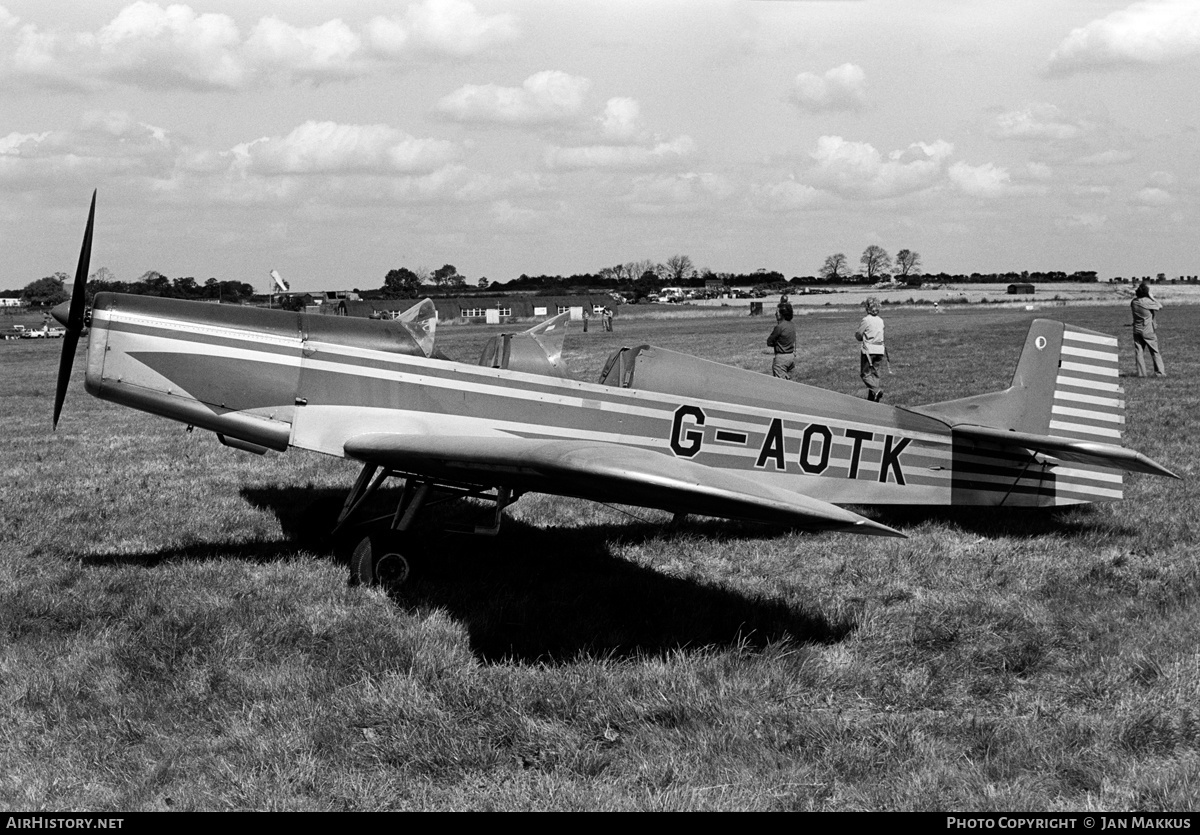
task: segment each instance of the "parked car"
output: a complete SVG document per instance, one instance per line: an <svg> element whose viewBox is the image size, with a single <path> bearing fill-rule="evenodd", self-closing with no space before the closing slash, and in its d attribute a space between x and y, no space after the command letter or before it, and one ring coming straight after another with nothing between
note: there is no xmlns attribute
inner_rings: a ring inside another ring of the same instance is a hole
<svg viewBox="0 0 1200 835"><path fill-rule="evenodd" d="M45 338L47 334L48 328L44 328L38 329L24 329L20 335L21 338Z"/></svg>
<svg viewBox="0 0 1200 835"><path fill-rule="evenodd" d="M60 327L48 327L45 332L45 338L63 338L66 332L64 328Z"/></svg>

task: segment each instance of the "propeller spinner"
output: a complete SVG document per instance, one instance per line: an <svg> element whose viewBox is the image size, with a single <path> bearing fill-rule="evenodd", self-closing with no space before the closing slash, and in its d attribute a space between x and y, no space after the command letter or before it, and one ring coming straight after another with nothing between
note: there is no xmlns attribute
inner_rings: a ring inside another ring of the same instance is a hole
<svg viewBox="0 0 1200 835"><path fill-rule="evenodd" d="M73 366L75 350L84 325L86 294L86 281L90 260L96 199L96 190L93 194L70 301L60 304L51 311L51 315L65 328L54 403L53 423L56 430Z"/></svg>

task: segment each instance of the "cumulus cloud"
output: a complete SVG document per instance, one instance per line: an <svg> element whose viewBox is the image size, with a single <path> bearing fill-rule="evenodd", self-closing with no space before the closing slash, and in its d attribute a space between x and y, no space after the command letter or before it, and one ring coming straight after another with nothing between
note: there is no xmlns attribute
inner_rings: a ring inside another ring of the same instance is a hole
<svg viewBox="0 0 1200 835"><path fill-rule="evenodd" d="M818 204L823 194L820 190L793 180L787 180L756 187L753 190L754 196L768 209L774 211L790 211L809 208Z"/></svg>
<svg viewBox="0 0 1200 835"><path fill-rule="evenodd" d="M457 163L459 147L447 141L416 137L388 125L346 125L329 122L307 122L282 135L253 140L222 149L198 146L159 127L138 121L123 111L95 111L84 114L78 126L68 130L0 135L0 183L7 189L45 191L48 186L109 178L120 183L120 187L152 200L244 205L302 199L344 203L495 200L502 195L531 189L528 175L497 177L473 171Z"/></svg>
<svg viewBox="0 0 1200 835"><path fill-rule="evenodd" d="M1113 149L1089 155L1076 160L1076 164L1088 166L1104 166L1124 164L1133 160L1134 156L1131 152Z"/></svg>
<svg viewBox="0 0 1200 835"><path fill-rule="evenodd" d="M76 128L32 133L11 133L0 138L0 181L9 187L45 188L47 184L74 182L80 178L94 182L97 178L120 177L124 182L169 177L174 167L182 146L162 128L136 121L125 112L90 111L84 114Z"/></svg>
<svg viewBox="0 0 1200 835"><path fill-rule="evenodd" d="M363 50L363 41L342 20L333 20L315 27L301 28L293 26L273 17L260 19L245 42L244 53L248 62L260 72L284 78L303 78L314 80L349 78L363 73L366 59Z"/></svg>
<svg viewBox="0 0 1200 835"><path fill-rule="evenodd" d="M1000 114L994 119L991 132L995 137L1003 139L1061 140L1075 139L1083 132L1081 127L1066 120L1057 107L1051 104L1036 104L1022 110L1012 111Z"/></svg>
<svg viewBox="0 0 1200 835"><path fill-rule="evenodd" d="M1049 180L1052 176L1053 172L1050 166L1043 163L1033 162L1029 162L1026 166L1026 170L1029 178L1036 180Z"/></svg>
<svg viewBox="0 0 1200 835"><path fill-rule="evenodd" d="M295 26L277 17L264 17L252 25L246 37L229 14L199 13L183 3L164 6L145 0L136 0L96 32L66 32L42 29L34 24L25 24L0 8L0 74L37 85L66 86L90 90L120 84L157 89L238 89L267 82L324 81L350 78L399 68L419 54L460 58L475 54L517 37L519 29L510 14L483 15L465 0L425 0L393 18L377 17L356 29L338 18L310 27Z"/></svg>
<svg viewBox="0 0 1200 835"><path fill-rule="evenodd" d="M1152 186L1163 187L1173 186L1176 182L1176 178L1174 174L1168 171L1157 170L1149 174L1147 178L1148 184Z"/></svg>
<svg viewBox="0 0 1200 835"><path fill-rule="evenodd" d="M871 198L890 197L922 190L937 185L946 161L953 150L953 144L940 140L929 144L916 143L903 150L894 151L885 156L868 143L850 142L839 136L821 136L815 151L810 154L815 164L807 173L807 178L812 185L852 198Z"/></svg>
<svg viewBox="0 0 1200 835"><path fill-rule="evenodd" d="M971 166L961 162L957 162L950 166L948 173L952 182L965 193L972 196L989 197L1003 196L1011 187L1011 177L1007 170L989 163L978 166Z"/></svg>
<svg viewBox="0 0 1200 835"><path fill-rule="evenodd" d="M624 199L633 213L646 215L689 214L707 212L712 203L729 197L735 189L724 177L711 173L688 172L675 175L650 175L637 178Z"/></svg>
<svg viewBox="0 0 1200 835"><path fill-rule="evenodd" d="M1139 2L1071 31L1051 54L1048 69L1051 74L1064 75L1091 70L1117 67L1160 64L1185 57L1200 54L1200 5L1193 0L1156 0L1152 2Z"/></svg>
<svg viewBox="0 0 1200 835"><path fill-rule="evenodd" d="M1060 225L1074 228L1098 229L1106 224L1107 220L1107 216L1100 213L1081 213L1068 216Z"/></svg>
<svg viewBox="0 0 1200 835"><path fill-rule="evenodd" d="M50 132L30 133L22 133L12 132L5 136L0 138L0 155L15 157L37 151L45 140L50 136Z"/></svg>
<svg viewBox="0 0 1200 835"><path fill-rule="evenodd" d="M1161 207L1169 204L1173 202L1173 198L1171 194L1164 189L1157 187L1149 186L1139 190L1133 197L1133 202L1139 205L1149 207Z"/></svg>
<svg viewBox="0 0 1200 835"><path fill-rule="evenodd" d="M452 143L442 140L415 138L404 132L384 125L343 125L331 122L310 122L298 126L286 136L260 139L237 146L230 152L238 167L252 173L266 175L295 174L428 173L450 162L457 154Z"/></svg>
<svg viewBox="0 0 1200 835"><path fill-rule="evenodd" d="M464 122L483 122L513 124L542 124L565 121L575 118L582 108L585 95L590 86L590 80L554 70L548 70L534 74L525 80L520 87L503 87L495 85L467 85L443 97L437 105L437 111L449 118Z"/></svg>
<svg viewBox="0 0 1200 835"><path fill-rule="evenodd" d="M822 76L807 72L798 74L792 84L790 96L792 102L803 109L814 112L861 109L866 103L865 74L861 67L847 63L826 71Z"/></svg>
<svg viewBox="0 0 1200 835"><path fill-rule="evenodd" d="M1045 193L1046 186L1019 183L1015 183L1007 169L988 163L977 166L972 166L960 161L951 165L947 171L950 181L967 196L986 198L1000 198Z"/></svg>
<svg viewBox="0 0 1200 835"><path fill-rule="evenodd" d="M461 0L427 0L406 10L403 22L410 32L412 41L429 50L459 57L475 54L497 44L512 40L518 36L518 27L512 15L502 14L487 16L480 14L471 3Z"/></svg>
<svg viewBox="0 0 1200 835"><path fill-rule="evenodd" d="M598 118L603 133L605 137L615 141L631 141L637 139L642 133L640 122L640 105L635 99L624 97L615 97L609 99L606 105L604 114Z"/></svg>
<svg viewBox="0 0 1200 835"><path fill-rule="evenodd" d="M567 169L602 168L639 169L656 168L675 163L694 155L696 143L686 135L670 141L657 142L650 146L630 145L597 145L578 147L551 147L545 155L548 167Z"/></svg>

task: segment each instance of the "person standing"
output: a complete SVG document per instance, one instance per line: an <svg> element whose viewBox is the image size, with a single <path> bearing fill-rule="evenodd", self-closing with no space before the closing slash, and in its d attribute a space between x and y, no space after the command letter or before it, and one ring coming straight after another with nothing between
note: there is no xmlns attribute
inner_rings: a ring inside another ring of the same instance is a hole
<svg viewBox="0 0 1200 835"><path fill-rule="evenodd" d="M793 317L793 311L790 305L779 304L776 314L776 324L767 339L767 345L774 350L774 357L772 365L772 373L774 377L791 380L795 369L794 357L795 353L796 335L795 327L792 321Z"/></svg>
<svg viewBox="0 0 1200 835"><path fill-rule="evenodd" d="M866 313L855 333L856 340L861 344L860 359L860 376L868 390L868 400L875 402L881 401L883 396L882 375L883 365L887 357L884 341L884 323L880 315L880 307L876 299L872 297L863 302Z"/></svg>
<svg viewBox="0 0 1200 835"><path fill-rule="evenodd" d="M613 328L612 321L613 317L613 313L609 306L605 306L602 311L604 331L608 332L612 332Z"/></svg>
<svg viewBox="0 0 1200 835"><path fill-rule="evenodd" d="M1152 361L1155 376L1166 376L1164 365L1159 349L1155 327L1155 313L1162 309L1162 304L1152 297L1149 285L1144 282L1139 285L1131 302L1135 364L1138 378L1147 376L1146 356L1148 353Z"/></svg>

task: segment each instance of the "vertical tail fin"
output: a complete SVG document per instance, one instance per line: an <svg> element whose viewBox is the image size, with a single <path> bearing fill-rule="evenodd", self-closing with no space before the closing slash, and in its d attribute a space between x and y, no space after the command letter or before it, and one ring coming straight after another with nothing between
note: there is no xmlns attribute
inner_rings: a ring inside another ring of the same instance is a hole
<svg viewBox="0 0 1200 835"><path fill-rule="evenodd" d="M1032 323L1011 384L1006 390L931 405L913 410L946 421L954 431L954 488L957 501L964 503L1054 505L1121 499L1124 470L1172 476L1170 472L1134 451L1121 448L1126 406L1118 370L1118 342L1115 337L1055 321L1038 319Z"/></svg>
<svg viewBox="0 0 1200 835"><path fill-rule="evenodd" d="M1032 323L1009 389L925 406L915 410L947 421L952 425L983 426L1010 432L1116 445L1120 446L1125 418L1125 401L1118 375L1118 343L1116 337L1051 320L1039 319Z"/></svg>

